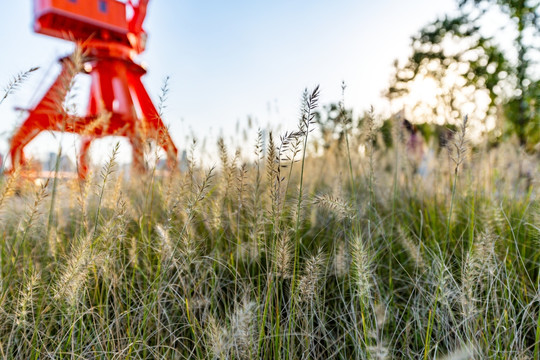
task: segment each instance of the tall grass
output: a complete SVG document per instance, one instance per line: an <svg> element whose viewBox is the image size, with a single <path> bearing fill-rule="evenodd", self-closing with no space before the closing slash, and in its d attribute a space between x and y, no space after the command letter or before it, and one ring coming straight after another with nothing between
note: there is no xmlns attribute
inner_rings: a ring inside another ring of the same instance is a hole
<svg viewBox="0 0 540 360"><path fill-rule="evenodd" d="M253 160L243 158L239 150L231 156L225 140L219 140L220 169L199 167L197 142L193 141L186 172L160 176L151 168L147 175L129 177L115 170L117 147L104 167L83 184L56 181L37 188L29 181L21 181L17 172L2 179L0 194L0 318L0 356L7 359L84 358L115 359L259 359L540 359L539 257L540 214L537 190L539 169L538 157L526 159L510 142L490 150L465 147L466 122L456 140L457 154L433 148L436 165L421 176L409 157L399 123L394 123L394 148L387 148L381 139L373 111L363 129L350 119L343 119L346 149L336 145L316 154L311 149L313 119L318 93L318 89L304 94L299 128L280 137L258 131ZM531 170L527 180L517 170L526 162ZM53 191L57 200L53 207L46 200Z"/></svg>

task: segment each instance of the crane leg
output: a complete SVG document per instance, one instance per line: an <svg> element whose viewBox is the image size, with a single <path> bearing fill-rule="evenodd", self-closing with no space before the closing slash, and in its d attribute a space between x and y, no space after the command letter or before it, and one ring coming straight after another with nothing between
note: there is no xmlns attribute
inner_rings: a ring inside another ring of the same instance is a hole
<svg viewBox="0 0 540 360"><path fill-rule="evenodd" d="M147 129L147 135L155 140L159 146L163 148L167 155L167 162L169 169L174 170L177 166L177 161L178 151L172 140L168 131L142 83L139 76L130 72L129 77L130 84L133 86L134 91L143 114L143 119L142 119L144 128Z"/></svg>
<svg viewBox="0 0 540 360"><path fill-rule="evenodd" d="M78 159L78 175L80 180L86 180L89 170L89 156L88 152L94 137L88 136L84 136L82 139Z"/></svg>
<svg viewBox="0 0 540 360"><path fill-rule="evenodd" d="M142 173L145 171L144 156L144 140L140 136L136 135L131 137L130 135L129 140L132 147L132 168L133 172L138 173Z"/></svg>
<svg viewBox="0 0 540 360"><path fill-rule="evenodd" d="M11 140L10 150L11 166L12 170L18 167L23 167L26 163L26 159L24 153L24 149L28 143L32 140L43 130L39 124L39 121L36 121L34 116L31 114L23 124L17 131L13 136Z"/></svg>
<svg viewBox="0 0 540 360"><path fill-rule="evenodd" d="M40 132L48 130L61 131L65 129L65 125L68 120L67 116L62 107L62 103L68 90L69 85L76 74L76 70L72 61L70 58L61 59L62 69L57 78L35 108L30 112L28 117L12 137L10 147L10 154L12 166L12 170L19 166L25 165L24 147L37 136Z"/></svg>

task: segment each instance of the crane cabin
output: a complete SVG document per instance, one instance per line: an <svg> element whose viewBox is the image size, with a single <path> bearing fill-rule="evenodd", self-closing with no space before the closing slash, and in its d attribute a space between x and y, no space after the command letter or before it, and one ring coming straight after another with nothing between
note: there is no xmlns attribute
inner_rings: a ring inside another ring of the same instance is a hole
<svg viewBox="0 0 540 360"><path fill-rule="evenodd" d="M34 27L34 32L71 41L84 41L91 38L99 40L126 42L129 29L129 25L126 16L126 4L116 0L34 0L34 7L35 20Z"/></svg>

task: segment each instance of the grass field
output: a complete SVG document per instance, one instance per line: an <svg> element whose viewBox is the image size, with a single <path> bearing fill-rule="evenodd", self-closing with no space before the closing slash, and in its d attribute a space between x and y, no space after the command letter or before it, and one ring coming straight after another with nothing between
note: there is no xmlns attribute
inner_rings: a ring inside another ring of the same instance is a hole
<svg viewBox="0 0 540 360"><path fill-rule="evenodd" d="M342 135L315 153L313 149L317 92L304 93L300 124L287 134L260 135L253 147L234 154L222 140L218 145L221 162L216 168L201 168L197 144L193 143L186 172L159 177L151 164L147 175L128 178L117 170L115 155L85 183L51 180L41 187L22 180L17 173L2 179L0 194L0 357L8 359L377 359L540 359L540 206L538 198L539 156L524 154L510 141L490 149L483 143L472 145L467 138L467 122L461 123L447 148L431 148L432 164L424 169L407 149L407 134L396 119L391 130L392 146L385 146L374 114L358 129L342 118ZM249 162L240 154L252 153Z"/></svg>

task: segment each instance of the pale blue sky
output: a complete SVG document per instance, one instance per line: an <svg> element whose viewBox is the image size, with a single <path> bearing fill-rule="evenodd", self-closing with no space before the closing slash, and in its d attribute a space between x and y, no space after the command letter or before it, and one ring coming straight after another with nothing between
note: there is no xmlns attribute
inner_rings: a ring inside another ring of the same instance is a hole
<svg viewBox="0 0 540 360"><path fill-rule="evenodd" d="M378 112L384 113L386 104L379 97L387 84L395 58L404 58L408 55L410 36L431 20L456 8L453 0L384 0L374 1L352 0L314 1L300 0L248 1L198 0L155 0L150 2L145 28L149 34L147 51L139 58L149 67L144 80L152 97L157 100L163 78L170 76L170 88L165 120L178 147L186 148L186 136L193 133L200 139L208 137L210 150L220 132L228 139L233 138L237 120L244 124L248 116L252 116L260 127L270 126L293 129L296 124L300 98L303 88L321 84L321 104L340 100L342 79L348 84L346 99L347 105L359 111L373 104ZM0 58L0 85L4 86L14 74L34 66L42 68L20 90L0 106L0 150L5 154L8 133L20 122L12 110L14 106L27 107L35 102L52 81L57 71L56 58L67 54L72 47L71 43L32 33L32 0L1 0L0 5L0 32L2 36L2 52ZM29 154L55 150L57 146L50 134L37 139L27 150ZM65 136L66 141L73 147L73 138ZM242 139L237 137L234 145L241 144ZM80 84L81 90L86 85L83 79Z"/></svg>

